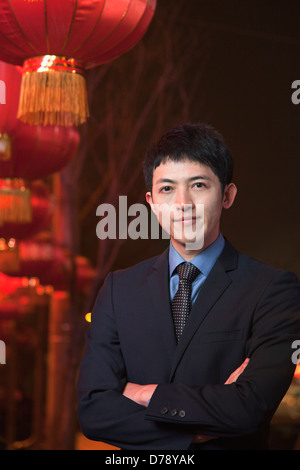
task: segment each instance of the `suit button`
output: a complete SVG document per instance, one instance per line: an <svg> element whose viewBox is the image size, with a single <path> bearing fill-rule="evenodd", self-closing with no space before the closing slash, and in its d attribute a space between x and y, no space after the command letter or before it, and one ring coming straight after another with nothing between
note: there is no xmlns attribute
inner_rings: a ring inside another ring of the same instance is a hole
<svg viewBox="0 0 300 470"><path fill-rule="evenodd" d="M176 409L172 409L170 412L171 416L176 416L178 412Z"/></svg>
<svg viewBox="0 0 300 470"><path fill-rule="evenodd" d="M160 412L161 414L165 414L168 413L168 408L167 407L163 407Z"/></svg>
<svg viewBox="0 0 300 470"><path fill-rule="evenodd" d="M179 412L179 416L182 418L185 417L186 414L184 410L180 410Z"/></svg>

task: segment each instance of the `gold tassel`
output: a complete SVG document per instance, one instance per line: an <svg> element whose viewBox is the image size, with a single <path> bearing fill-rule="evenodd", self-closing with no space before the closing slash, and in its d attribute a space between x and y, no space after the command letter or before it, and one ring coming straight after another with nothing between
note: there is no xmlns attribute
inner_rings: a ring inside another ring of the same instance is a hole
<svg viewBox="0 0 300 470"><path fill-rule="evenodd" d="M11 156L11 141L10 136L6 133L0 133L0 161L5 161L10 160Z"/></svg>
<svg viewBox="0 0 300 470"><path fill-rule="evenodd" d="M68 59L55 56L45 56L25 61L23 68L18 113L18 118L24 122L33 125L40 125L77 126L85 122L89 115L86 86L86 82L82 67L72 59Z"/></svg>
<svg viewBox="0 0 300 470"><path fill-rule="evenodd" d="M20 179L7 179L3 180L0 180L0 227L7 223L29 223L32 221L31 200L31 192L29 188L24 185L24 181Z"/></svg>

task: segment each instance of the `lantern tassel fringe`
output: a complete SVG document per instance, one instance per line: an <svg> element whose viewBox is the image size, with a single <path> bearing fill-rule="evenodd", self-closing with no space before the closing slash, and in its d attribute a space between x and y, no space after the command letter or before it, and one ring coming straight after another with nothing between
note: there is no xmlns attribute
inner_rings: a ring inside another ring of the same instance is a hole
<svg viewBox="0 0 300 470"><path fill-rule="evenodd" d="M32 221L31 200L31 192L28 188L23 190L0 190L0 227L7 223L27 223Z"/></svg>
<svg viewBox="0 0 300 470"><path fill-rule="evenodd" d="M78 73L58 72L49 70L47 71L25 73L22 77L18 114L18 118L22 121L31 125L40 125L77 126L85 122L89 114L85 77Z"/></svg>

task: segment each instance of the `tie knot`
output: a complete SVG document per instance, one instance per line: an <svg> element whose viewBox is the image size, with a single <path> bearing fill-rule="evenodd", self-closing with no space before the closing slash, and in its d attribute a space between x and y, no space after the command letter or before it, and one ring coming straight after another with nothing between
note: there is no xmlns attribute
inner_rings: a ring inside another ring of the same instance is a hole
<svg viewBox="0 0 300 470"><path fill-rule="evenodd" d="M177 271L180 280L184 280L183 279L193 282L196 277L199 273L200 272L198 268L192 264L190 263L182 263L177 267Z"/></svg>

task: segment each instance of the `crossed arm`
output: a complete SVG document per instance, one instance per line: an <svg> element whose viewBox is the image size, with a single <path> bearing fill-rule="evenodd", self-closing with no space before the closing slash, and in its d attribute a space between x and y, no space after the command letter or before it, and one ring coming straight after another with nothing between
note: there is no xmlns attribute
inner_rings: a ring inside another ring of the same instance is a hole
<svg viewBox="0 0 300 470"><path fill-rule="evenodd" d="M153 384L141 385L129 382L128 382L125 387L123 391L123 395L141 405L146 407L154 392L158 384ZM230 384L236 381L239 376L244 370L249 362L249 358L246 358L244 362L232 373L226 381L225 384Z"/></svg>
<svg viewBox="0 0 300 470"><path fill-rule="evenodd" d="M147 407L148 403L152 396L155 391L157 384L153 384L141 385L129 382L128 382L125 387L123 391L123 395L128 398L141 405ZM246 358L244 362L229 376L225 383L227 385L235 382L245 369L249 362L249 358ZM205 442L206 440L213 439L213 437L197 434L192 442Z"/></svg>

